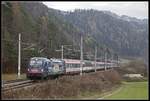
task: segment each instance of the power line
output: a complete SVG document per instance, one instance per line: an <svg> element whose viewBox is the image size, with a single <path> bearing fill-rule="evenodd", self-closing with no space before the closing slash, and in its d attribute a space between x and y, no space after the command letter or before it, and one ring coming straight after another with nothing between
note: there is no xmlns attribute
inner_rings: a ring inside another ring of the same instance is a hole
<svg viewBox="0 0 150 101"><path fill-rule="evenodd" d="M18 43L18 41L17 40L13 40L3 39L1 40L6 41ZM33 43L21 42L21 44L28 45L37 45Z"/></svg>

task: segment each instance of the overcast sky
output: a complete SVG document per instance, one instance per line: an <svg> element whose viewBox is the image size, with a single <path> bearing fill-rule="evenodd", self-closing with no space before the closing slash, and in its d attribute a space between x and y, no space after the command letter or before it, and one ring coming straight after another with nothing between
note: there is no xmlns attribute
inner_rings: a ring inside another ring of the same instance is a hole
<svg viewBox="0 0 150 101"><path fill-rule="evenodd" d="M46 5L51 8L52 8L64 11L73 11L75 9L89 9L104 10L108 10L115 13L119 15L125 15L133 17L136 17L141 19L146 18L148 18L148 2L72 2L74 1L70 2L65 1L63 2L42 2Z"/></svg>

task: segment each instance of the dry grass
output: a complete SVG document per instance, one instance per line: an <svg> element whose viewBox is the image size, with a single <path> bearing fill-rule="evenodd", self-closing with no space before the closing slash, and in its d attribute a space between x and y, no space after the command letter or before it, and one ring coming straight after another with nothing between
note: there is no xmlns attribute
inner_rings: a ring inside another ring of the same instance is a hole
<svg viewBox="0 0 150 101"><path fill-rule="evenodd" d="M2 80L14 80L18 79L17 73L15 74L2 74ZM25 74L21 74L20 79L26 79L26 74L24 73Z"/></svg>
<svg viewBox="0 0 150 101"><path fill-rule="evenodd" d="M60 77L54 80L50 80L46 81L41 85L27 89L23 88L22 90L12 91L11 91L8 93L2 93L2 98L5 99L28 99L26 98L33 99L61 99L76 98L80 96L83 96L89 92L101 92L104 90L109 90L114 86L120 84L121 80L120 81L120 77L117 72L113 70L109 70L109 71L93 73L89 73L85 74L82 76L78 75L72 76L66 76Z"/></svg>
<svg viewBox="0 0 150 101"><path fill-rule="evenodd" d="M122 67L115 69L121 74L119 75L130 74L141 74L146 77L147 75L147 68L145 63L141 60L134 60L130 61L130 62L123 65L120 66Z"/></svg>

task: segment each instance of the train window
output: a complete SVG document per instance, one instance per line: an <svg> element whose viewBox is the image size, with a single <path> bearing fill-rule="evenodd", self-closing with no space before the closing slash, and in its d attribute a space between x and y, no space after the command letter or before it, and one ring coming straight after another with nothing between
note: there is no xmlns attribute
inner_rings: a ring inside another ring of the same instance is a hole
<svg viewBox="0 0 150 101"><path fill-rule="evenodd" d="M47 62L45 62L44 67L47 67Z"/></svg>
<svg viewBox="0 0 150 101"><path fill-rule="evenodd" d="M30 62L30 66L34 68L35 67L36 68L41 67L43 63L42 60L38 59L39 60L31 60Z"/></svg>
<svg viewBox="0 0 150 101"><path fill-rule="evenodd" d="M78 64L73 64L74 66L72 67L77 68L78 66Z"/></svg>
<svg viewBox="0 0 150 101"><path fill-rule="evenodd" d="M66 68L70 68L70 64L67 63L66 66Z"/></svg>
<svg viewBox="0 0 150 101"><path fill-rule="evenodd" d="M50 62L47 62L47 67L51 67L51 66Z"/></svg>
<svg viewBox="0 0 150 101"><path fill-rule="evenodd" d="M66 68L67 68L67 66L69 65L65 64Z"/></svg>
<svg viewBox="0 0 150 101"><path fill-rule="evenodd" d="M36 61L35 60L31 60L30 62L30 66L31 65L35 64Z"/></svg>
<svg viewBox="0 0 150 101"><path fill-rule="evenodd" d="M66 68L69 68L69 64L66 64Z"/></svg>
<svg viewBox="0 0 150 101"><path fill-rule="evenodd" d="M71 68L74 68L74 64L71 64Z"/></svg>
<svg viewBox="0 0 150 101"><path fill-rule="evenodd" d="M76 67L75 66L75 64L72 64L72 68Z"/></svg>
<svg viewBox="0 0 150 101"><path fill-rule="evenodd" d="M78 67L77 66L77 64L74 64L74 68Z"/></svg>
<svg viewBox="0 0 150 101"><path fill-rule="evenodd" d="M71 63L70 66L71 69L73 67Z"/></svg>
<svg viewBox="0 0 150 101"><path fill-rule="evenodd" d="M78 64L76 64L76 68L78 68Z"/></svg>
<svg viewBox="0 0 150 101"><path fill-rule="evenodd" d="M78 64L75 64L75 68L79 67L78 66Z"/></svg>

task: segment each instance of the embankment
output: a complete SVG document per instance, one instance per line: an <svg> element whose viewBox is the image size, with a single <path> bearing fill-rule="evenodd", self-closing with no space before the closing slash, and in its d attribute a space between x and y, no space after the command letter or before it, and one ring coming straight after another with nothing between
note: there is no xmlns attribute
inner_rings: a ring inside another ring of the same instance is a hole
<svg viewBox="0 0 150 101"><path fill-rule="evenodd" d="M100 93L105 90L106 91L110 90L113 88L111 87L118 86L121 82L120 75L114 70L108 70L106 71L99 71L90 73L86 73L81 76L80 75L70 76L63 76L58 78L54 80L49 80L45 81L39 85L35 87L31 87L27 89L24 88L20 90L12 91L6 93L2 93L2 98L5 99L50 99L67 98L75 98L85 93L90 92L100 92Z"/></svg>

